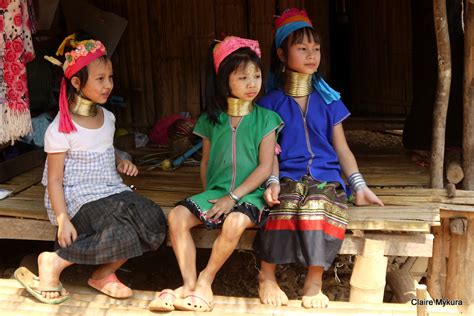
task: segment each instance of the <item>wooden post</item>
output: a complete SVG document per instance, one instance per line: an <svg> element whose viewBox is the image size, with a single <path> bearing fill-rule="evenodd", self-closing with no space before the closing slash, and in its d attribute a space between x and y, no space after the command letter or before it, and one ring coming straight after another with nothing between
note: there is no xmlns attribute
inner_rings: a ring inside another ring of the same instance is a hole
<svg viewBox="0 0 474 316"><path fill-rule="evenodd" d="M427 283L430 295L434 298L442 298L443 295L441 275L443 272L443 262L445 261L443 247L443 231L442 227L432 227L432 233L434 234L433 247L433 256L430 258L429 263L427 279Z"/></svg>
<svg viewBox="0 0 474 316"><path fill-rule="evenodd" d="M446 121L450 90L451 80L451 55L446 6L446 0L433 0L433 10L438 56L438 78L435 103L433 114L433 124L431 154L431 163L430 182L432 188L440 189L443 188L443 172L445 141L445 135ZM432 228L435 237L433 247L433 256L430 260L428 272L427 282L430 294L434 298L441 298L443 294L443 288L440 277L445 261L443 247L443 231L441 227ZM422 316L419 309L417 314Z"/></svg>
<svg viewBox="0 0 474 316"><path fill-rule="evenodd" d="M433 0L435 29L438 54L438 79L435 104L433 114L433 133L431 151L431 187L439 189L443 188L443 169L445 142L445 132L447 112L449 100L451 80L451 55L446 8L446 0Z"/></svg>
<svg viewBox="0 0 474 316"><path fill-rule="evenodd" d="M382 303L384 294L387 263L387 257L384 256L385 245L385 241L369 239L365 239L364 249L362 254L357 256L350 281L351 288L350 293L350 302L361 303Z"/></svg>
<svg viewBox="0 0 474 316"><path fill-rule="evenodd" d="M442 220L450 219L450 227L451 235L447 274L447 285L445 298L452 300L460 300L463 306L459 306L461 311L467 315L474 315L474 273L471 271L474 266L474 213L470 212L451 212L441 211Z"/></svg>
<svg viewBox="0 0 474 316"><path fill-rule="evenodd" d="M471 58L474 58L474 0L466 0L465 15L464 50L464 66L463 109L464 120L463 133L463 167L465 175L463 183L463 188L467 190L474 190L474 63Z"/></svg>
<svg viewBox="0 0 474 316"><path fill-rule="evenodd" d="M467 190L474 190L474 64L472 60L474 56L474 0L467 0L465 8L464 56L464 60L463 113L464 117L463 136L463 163L464 175L463 188ZM462 269L462 264L464 264L463 272L460 276L468 286L461 291L460 297L463 301L463 307L465 314L474 314L474 273L470 270L474 265L474 217L468 219L466 235L460 237L464 239L465 247L465 262L456 263L458 270Z"/></svg>
<svg viewBox="0 0 474 316"><path fill-rule="evenodd" d="M416 291L416 297L419 303L421 301L423 302L427 300L428 298L428 293L426 285L422 284L421 284L417 286ZM426 316L428 315L427 306L426 304L417 304L417 316Z"/></svg>

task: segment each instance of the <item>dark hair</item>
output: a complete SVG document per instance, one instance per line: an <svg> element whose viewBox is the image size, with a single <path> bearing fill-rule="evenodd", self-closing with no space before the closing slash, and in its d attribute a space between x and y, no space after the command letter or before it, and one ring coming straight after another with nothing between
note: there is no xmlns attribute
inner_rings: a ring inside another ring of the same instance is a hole
<svg viewBox="0 0 474 316"><path fill-rule="evenodd" d="M281 48L286 59L288 55L289 48L293 45L302 43L305 37L310 41L315 43L320 44L320 38L317 32L314 28L309 27L305 27L294 31L281 43ZM278 56L275 41L272 46L271 63L270 67L272 72L275 76L276 87L280 87L284 85L285 77L282 71L285 63L280 60Z"/></svg>
<svg viewBox="0 0 474 316"><path fill-rule="evenodd" d="M205 94L205 111L210 121L214 124L219 124L219 116L221 112L227 112L227 97L231 94L229 82L230 74L241 66L245 66L249 63L253 63L260 69L262 69L261 60L254 51L247 47L240 48L229 55L222 61L216 74L214 65L213 52L216 43L213 43L210 47L208 53L208 70Z"/></svg>

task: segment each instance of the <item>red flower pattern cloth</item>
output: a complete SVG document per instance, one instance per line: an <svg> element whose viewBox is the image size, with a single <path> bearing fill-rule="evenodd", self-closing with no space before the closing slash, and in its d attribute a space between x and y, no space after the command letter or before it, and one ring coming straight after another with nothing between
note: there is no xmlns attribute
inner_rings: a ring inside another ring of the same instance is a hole
<svg viewBox="0 0 474 316"><path fill-rule="evenodd" d="M13 142L19 138L28 134L31 132L31 117L29 107L29 102L26 69L26 64L34 59L34 51L32 39L31 22L29 15L27 0L0 0L0 144L8 142Z"/></svg>

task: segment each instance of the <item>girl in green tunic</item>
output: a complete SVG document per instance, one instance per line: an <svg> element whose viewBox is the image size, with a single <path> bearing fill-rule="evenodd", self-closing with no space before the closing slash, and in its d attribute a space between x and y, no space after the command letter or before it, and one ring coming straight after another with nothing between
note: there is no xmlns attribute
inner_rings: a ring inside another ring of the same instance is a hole
<svg viewBox="0 0 474 316"><path fill-rule="evenodd" d="M199 119L193 132L203 138L203 157L201 163L201 179L204 192L190 197L178 203L168 216L168 221L171 241L183 278L183 286L173 290L163 290L151 304L150 309L163 311L176 309L185 310L210 311L213 306L213 295L211 286L217 272L232 253L246 228L260 224L262 211L265 206L261 184L271 175L277 131L282 125L282 121L276 113L258 106L252 102L259 92L262 84L259 42L235 37L227 37L222 42L211 45L209 62L212 70L207 83L206 95L207 99L206 112ZM222 225L221 233L215 241L208 264L198 277L196 270L196 249L190 232L191 228L203 224L210 230Z"/></svg>

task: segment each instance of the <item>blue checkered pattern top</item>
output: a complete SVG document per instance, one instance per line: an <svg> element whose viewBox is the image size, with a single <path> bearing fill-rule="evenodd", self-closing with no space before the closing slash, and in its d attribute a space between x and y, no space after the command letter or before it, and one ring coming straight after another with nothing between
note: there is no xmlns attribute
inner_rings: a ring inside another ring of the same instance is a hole
<svg viewBox="0 0 474 316"><path fill-rule="evenodd" d="M58 128L58 115L48 128L45 137L45 151L49 153L66 152L63 183L64 196L69 217L73 218L84 204L131 189L123 183L116 169L115 162L115 154L113 144L113 139L115 118L112 113L102 108L104 115L104 125L97 129L88 129L76 124L78 131L70 134L59 133ZM47 189L44 199L50 221L54 225L58 224L49 197ZM47 186L48 172L48 167L46 163L41 184Z"/></svg>

